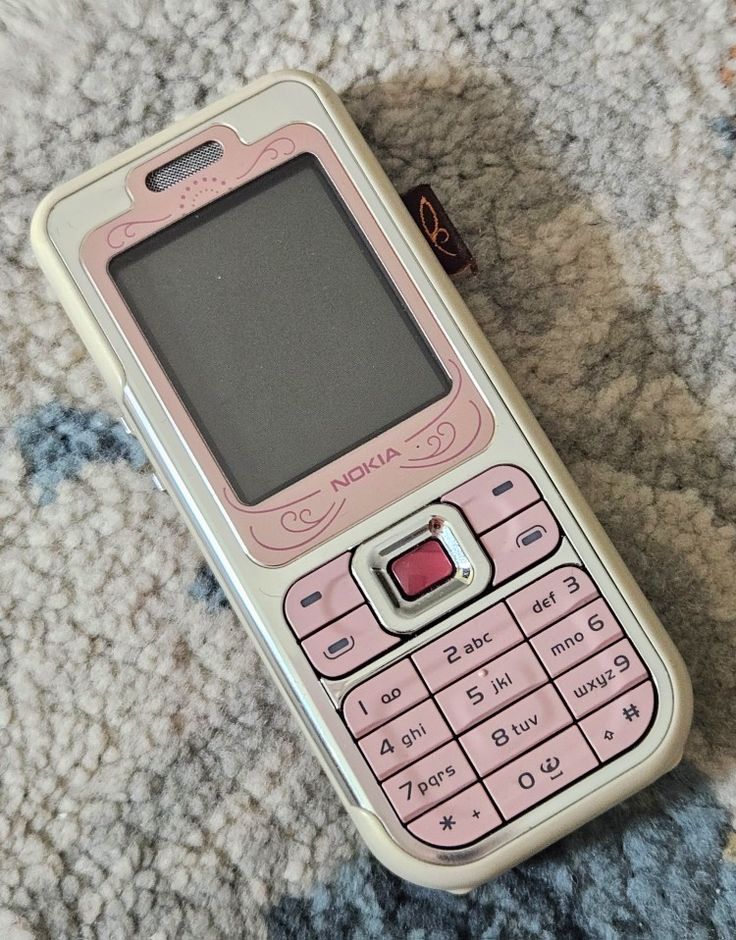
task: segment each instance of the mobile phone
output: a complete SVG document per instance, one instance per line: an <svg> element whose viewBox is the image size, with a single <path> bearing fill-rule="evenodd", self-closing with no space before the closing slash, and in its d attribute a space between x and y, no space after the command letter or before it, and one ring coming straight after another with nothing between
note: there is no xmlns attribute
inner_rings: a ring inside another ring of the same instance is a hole
<svg viewBox="0 0 736 940"><path fill-rule="evenodd" d="M396 874L425 886L463 892L512 866L652 781L679 761L691 716L691 689L680 657L336 95L319 79L297 71L270 75L51 192L33 216L32 239L38 259L116 397L126 424L144 445L158 479L176 501L238 616L246 627L363 838L378 858Z"/></svg>

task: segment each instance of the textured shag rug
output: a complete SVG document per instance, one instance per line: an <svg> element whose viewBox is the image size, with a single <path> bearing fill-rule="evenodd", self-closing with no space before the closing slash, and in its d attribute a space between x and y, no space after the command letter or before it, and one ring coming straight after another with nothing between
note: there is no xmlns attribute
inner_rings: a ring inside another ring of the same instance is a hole
<svg viewBox="0 0 736 940"><path fill-rule="evenodd" d="M405 0L394 4L268 0L248 4L195 0L0 0L0 542L0 937L4 940L75 938L378 938L422 940L457 938L733 938L736 934L736 669L736 154L736 34L727 1ZM141 451L122 431L111 399L36 267L28 244L29 215L47 189L268 70L286 66L317 70L338 89L400 190L430 180L476 252L481 274L460 284L468 302L684 654L695 684L695 723L682 769L526 864L464 898L436 894L405 885L369 860L167 496L155 491Z"/></svg>

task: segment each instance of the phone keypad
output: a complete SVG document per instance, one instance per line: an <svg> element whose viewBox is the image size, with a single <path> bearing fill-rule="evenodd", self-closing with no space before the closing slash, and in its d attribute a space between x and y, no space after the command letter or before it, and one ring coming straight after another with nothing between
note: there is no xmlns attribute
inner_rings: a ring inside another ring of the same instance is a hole
<svg viewBox="0 0 736 940"><path fill-rule="evenodd" d="M646 681L628 693L614 700L582 720L579 725L601 761L606 761L635 744L642 734L642 727L646 727L655 710L654 690L652 682Z"/></svg>
<svg viewBox="0 0 736 940"><path fill-rule="evenodd" d="M426 700L360 740L359 745L376 776L382 780L445 743L452 738L452 734L435 703L430 700Z"/></svg>
<svg viewBox="0 0 736 940"><path fill-rule="evenodd" d="M493 714L547 682L547 675L532 649L526 644L521 644L512 650L466 676L435 696L456 733L460 733L479 721Z"/></svg>
<svg viewBox="0 0 736 940"><path fill-rule="evenodd" d="M646 668L627 639L623 639L555 680L567 703L576 718L583 716L646 679L648 674Z"/></svg>
<svg viewBox="0 0 736 940"><path fill-rule="evenodd" d="M510 760L572 724L572 718L560 695L551 684L547 684L501 712L482 722L461 736L460 742L480 775L484 776L491 773Z"/></svg>
<svg viewBox="0 0 736 940"><path fill-rule="evenodd" d="M598 592L589 575L580 568L572 565L565 565L551 572L506 599L508 606L525 634L529 637L599 596Z"/></svg>
<svg viewBox="0 0 736 940"><path fill-rule="evenodd" d="M572 726L486 778L484 782L503 816L507 819L514 817L562 789L596 767L598 762L592 750L580 730Z"/></svg>
<svg viewBox="0 0 736 940"><path fill-rule="evenodd" d="M436 692L457 679L521 642L523 635L505 604L497 604L452 630L413 654L412 660L419 669L424 681L432 692Z"/></svg>
<svg viewBox="0 0 736 940"><path fill-rule="evenodd" d="M391 777L383 784L383 788L401 820L407 822L458 792L476 780L476 775L457 742L451 741L429 755L421 759L406 769Z"/></svg>
<svg viewBox="0 0 736 940"><path fill-rule="evenodd" d="M469 846L635 745L647 733L656 713L656 693L650 674L590 575L579 565L564 563L429 641L349 690L341 705L342 715L363 756L404 826L423 842L446 850ZM285 615L316 671L326 678L345 677L407 641L410 636L392 633L382 627L351 573L349 552L297 581L286 595ZM528 474L516 467L502 464L485 471L441 498L459 509L492 562L492 590L553 555L563 539L559 525ZM398 571L399 578L421 581L425 572L412 570L424 553L414 551L410 572Z"/></svg>
<svg viewBox="0 0 736 940"><path fill-rule="evenodd" d="M554 677L585 660L623 636L623 631L604 600L599 598L564 618L556 624L543 630L532 638L531 643L550 675Z"/></svg>
<svg viewBox="0 0 736 940"><path fill-rule="evenodd" d="M476 534L485 532L541 499L540 493L528 475L521 469L508 465L499 465L482 473L443 496L443 502L451 503L461 509Z"/></svg>
<svg viewBox="0 0 736 940"><path fill-rule="evenodd" d="M363 683L347 695L343 704L343 716L348 727L354 736L359 737L386 723L395 716L428 697L429 693L417 670L408 659L404 659Z"/></svg>
<svg viewBox="0 0 736 940"><path fill-rule="evenodd" d="M417 837L438 847L449 849L474 842L498 828L502 823L501 817L481 784L474 784L456 796L447 800L434 809L426 812L413 822L408 825L408 829Z"/></svg>

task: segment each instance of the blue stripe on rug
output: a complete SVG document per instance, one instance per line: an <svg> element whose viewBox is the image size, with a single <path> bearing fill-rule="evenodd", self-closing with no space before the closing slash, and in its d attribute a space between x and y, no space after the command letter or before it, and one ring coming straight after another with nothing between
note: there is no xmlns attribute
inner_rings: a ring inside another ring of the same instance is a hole
<svg viewBox="0 0 736 940"><path fill-rule="evenodd" d="M731 831L728 812L718 804L704 776L685 764L659 782L600 817L535 858L463 897L422 889L396 878L368 855L362 855L339 870L333 881L317 887L305 897L287 897L265 913L270 940L322 940L326 937L348 937L352 940L492 940L600 940L686 938L693 940L732 940L736 935L736 865L724 858L724 850Z"/></svg>
<svg viewBox="0 0 736 940"><path fill-rule="evenodd" d="M145 453L137 440L126 432L119 420L102 411L85 411L53 401L16 420L13 428L25 467L28 481L41 489L39 501L42 506L53 501L58 485L65 480L76 479L87 462L112 462L125 459L134 469L142 469L147 463Z"/></svg>

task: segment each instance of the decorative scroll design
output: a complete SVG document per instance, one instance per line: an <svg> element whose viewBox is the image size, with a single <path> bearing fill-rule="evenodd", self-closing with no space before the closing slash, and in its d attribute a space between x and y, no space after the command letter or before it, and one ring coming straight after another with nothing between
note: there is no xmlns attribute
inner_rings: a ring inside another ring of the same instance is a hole
<svg viewBox="0 0 736 940"><path fill-rule="evenodd" d="M141 228L145 226L153 226L166 221L171 217L171 212L169 214L159 218L153 219L136 219L123 221L112 227L107 234L106 240L109 247L115 250L122 248L127 242L135 240L139 237Z"/></svg>
<svg viewBox="0 0 736 940"><path fill-rule="evenodd" d="M237 499L231 490L227 486L223 490L223 495L226 501L233 508L241 512L246 512L253 515L264 514L270 514L288 509L301 503L303 503L315 497L321 493L321 489L306 494L288 502L277 506L272 506L262 509L257 509L247 506Z"/></svg>
<svg viewBox="0 0 736 940"><path fill-rule="evenodd" d="M416 462L423 461L429 458L435 458L445 453L451 449L457 437L457 431L454 424L450 421L441 421L436 424L434 432L426 438L426 443L432 450L420 457L410 457L406 459L411 462Z"/></svg>
<svg viewBox="0 0 736 940"><path fill-rule="evenodd" d="M262 159L268 157L273 164L284 158L292 155L296 149L296 145L293 139L285 136L281 136L273 139L259 152L248 168L235 178L240 180L250 175Z"/></svg>
<svg viewBox="0 0 736 940"><path fill-rule="evenodd" d="M413 443L414 455L405 457L405 462L398 465L402 469L425 469L439 466L455 460L471 448L481 433L487 408L479 404L477 392L464 381L464 374L455 361L450 360L448 364L453 378L454 390L449 402L425 425L406 439L405 444Z"/></svg>
<svg viewBox="0 0 736 940"><path fill-rule="evenodd" d="M248 530L254 542L264 549L275 552L288 552L306 546L322 535L335 521L345 505L346 499L339 500L331 499L329 503L319 497L323 496L323 490L316 490L294 500L277 506L260 509L254 509L239 502L226 486L223 491L224 499L231 507L248 516L266 517L262 520L257 518L249 525ZM260 530L269 531L267 542L265 532Z"/></svg>
<svg viewBox="0 0 736 940"><path fill-rule="evenodd" d="M457 257L457 252L449 250L446 246L453 243L449 230L440 223L439 217L435 208L426 196L421 196L419 203L419 214L421 225L426 237L437 250L448 256L453 258Z"/></svg>

